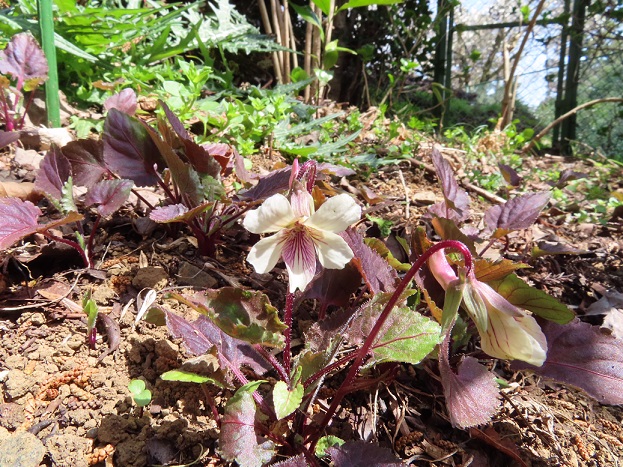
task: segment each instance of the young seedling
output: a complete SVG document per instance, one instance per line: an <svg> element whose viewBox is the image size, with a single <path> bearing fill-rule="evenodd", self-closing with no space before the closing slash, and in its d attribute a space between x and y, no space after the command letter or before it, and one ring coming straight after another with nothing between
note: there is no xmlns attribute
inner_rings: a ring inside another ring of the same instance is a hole
<svg viewBox="0 0 623 467"><path fill-rule="evenodd" d="M134 402L142 413L143 407L148 406L152 399L152 394L150 390L146 388L145 381L138 379L132 379L128 385L128 389L131 395Z"/></svg>
<svg viewBox="0 0 623 467"><path fill-rule="evenodd" d="M91 292L89 291L84 294L82 302L82 306L83 310L87 316L87 334L86 338L90 349L95 349L96 345L97 331L96 326L99 310L97 303L91 298Z"/></svg>

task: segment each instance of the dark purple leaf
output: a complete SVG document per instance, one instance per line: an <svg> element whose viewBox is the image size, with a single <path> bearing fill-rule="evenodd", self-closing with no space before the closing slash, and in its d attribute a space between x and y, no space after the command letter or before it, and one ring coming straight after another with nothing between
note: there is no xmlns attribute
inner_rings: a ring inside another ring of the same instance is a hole
<svg viewBox="0 0 623 467"><path fill-rule="evenodd" d="M523 369L527 368L540 375L581 388L601 403L610 404L623 404L623 341L601 332L598 327L576 320L569 324L561 325L550 322L545 323L542 329L547 338L549 351L543 366L538 367L518 362L513 362L513 368Z"/></svg>
<svg viewBox="0 0 623 467"><path fill-rule="evenodd" d="M565 169L560 173L559 180L557 181L555 186L558 188L562 188L567 185L571 181L586 178L589 176L583 173L577 172L570 169Z"/></svg>
<svg viewBox="0 0 623 467"><path fill-rule="evenodd" d="M203 355L213 347L217 349L220 366L230 370L234 368L239 369L242 365L246 365L260 375L272 368L251 345L243 341L229 336L223 332L207 317L203 315L199 316L197 320L190 322L167 310L165 314L167 327L171 335L175 338L181 338L189 351L196 355Z"/></svg>
<svg viewBox="0 0 623 467"><path fill-rule="evenodd" d="M247 384L241 388L229 399L225 408L225 412L221 420L221 427L219 439L220 448L219 450L224 459L231 461L235 460L240 467L261 467L271 460L274 455L275 450L272 442L257 435L255 429L257 410L252 394L260 383L259 382Z"/></svg>
<svg viewBox="0 0 623 467"><path fill-rule="evenodd" d="M291 457L288 459L271 465L271 467L308 467L309 464L306 461L304 455L301 454L294 457Z"/></svg>
<svg viewBox="0 0 623 467"><path fill-rule="evenodd" d="M0 51L0 73L12 75L20 83L32 79L47 79L48 71L48 65L44 54L34 38L28 33L21 33L14 36L4 50Z"/></svg>
<svg viewBox="0 0 623 467"><path fill-rule="evenodd" d="M20 239L35 232L44 232L48 230L70 222L75 222L83 219L82 215L74 212L70 213L64 218L44 224L38 224L37 220L41 213L40 209L28 201L23 201L17 198L0 198L0 250L8 248L14 243Z"/></svg>
<svg viewBox="0 0 623 467"><path fill-rule="evenodd" d="M126 88L110 97L104 102L104 108L107 110L114 108L131 116L135 114L138 106L136 93L130 88Z"/></svg>
<svg viewBox="0 0 623 467"><path fill-rule="evenodd" d="M355 293L361 284L361 275L355 266L349 263L342 269L323 269L321 273L317 275L306 290L304 294L304 299L316 299L320 301L320 308L325 308L332 305L340 307L346 307L349 302L351 294Z"/></svg>
<svg viewBox="0 0 623 467"><path fill-rule="evenodd" d="M154 165L163 165L160 152L145 128L138 120L112 107L108 113L104 125L103 141L104 145L103 154L106 165L109 169L120 177L132 180L138 186L146 186L155 185L158 181Z"/></svg>
<svg viewBox="0 0 623 467"><path fill-rule="evenodd" d="M62 187L68 180L71 175L71 165L68 159L62 154L61 150L56 146L52 146L43 159L38 170L35 184L36 188L57 200L62 199Z"/></svg>
<svg viewBox="0 0 623 467"><path fill-rule="evenodd" d="M502 237L514 230L526 229L535 223L541 211L549 201L551 192L544 191L533 193L520 195L509 200L505 203L491 207L485 213L484 220L487 232L492 232L493 237L498 238Z"/></svg>
<svg viewBox="0 0 623 467"><path fill-rule="evenodd" d="M103 145L100 140L86 139L79 140L70 142L61 149L62 153L70 162L74 185L90 187L97 183L108 171L105 165L103 155Z"/></svg>
<svg viewBox="0 0 623 467"><path fill-rule="evenodd" d="M38 218L42 213L39 208L28 201L23 201L17 198L0 198L0 249L3 250L9 247L20 239L35 232L38 227Z"/></svg>
<svg viewBox="0 0 623 467"><path fill-rule="evenodd" d="M189 132L185 128L183 124L179 119L162 100L158 101L164 111L168 121L176 134L182 139L190 139L192 138Z"/></svg>
<svg viewBox="0 0 623 467"><path fill-rule="evenodd" d="M332 348L336 337L342 338L346 333L348 327L354 315L353 310L343 309L332 313L325 319L315 323L309 328L305 334L305 342L311 351L316 352L320 352Z"/></svg>
<svg viewBox="0 0 623 467"><path fill-rule="evenodd" d="M514 187L520 186L521 179L516 170L509 166L498 162L498 167L503 177L508 184Z"/></svg>
<svg viewBox="0 0 623 467"><path fill-rule="evenodd" d="M440 374L447 406L451 422L455 427L466 428L489 422L498 409L500 402L499 390L495 379L495 375L490 372L473 357L467 357L459 364L457 375L451 368L448 356L449 354L450 332L440 346L439 364Z"/></svg>
<svg viewBox="0 0 623 467"><path fill-rule="evenodd" d="M237 195L241 199L249 201L254 201L267 198L274 194L283 192L288 189L291 172L291 167L288 167L276 170L267 175L260 178L258 184L248 190Z"/></svg>
<svg viewBox="0 0 623 467"><path fill-rule="evenodd" d="M178 204L160 207L155 208L149 215L150 219L159 223L184 222L189 222L215 204L212 202L205 202L194 208L189 210L184 204Z"/></svg>
<svg viewBox="0 0 623 467"><path fill-rule="evenodd" d="M383 448L375 444L369 443L362 441L350 441L340 446L329 447L326 451L330 456L335 467L394 467L407 465L395 456L388 448Z"/></svg>
<svg viewBox="0 0 623 467"><path fill-rule="evenodd" d="M232 146L228 144L224 143L207 143L200 146L209 153L219 164L221 168L221 173L224 174L229 167L230 169L233 164L231 159L235 159L237 153L236 149Z"/></svg>
<svg viewBox="0 0 623 467"><path fill-rule="evenodd" d="M179 119L169 108L163 101L159 101L171 126L182 142L184 146L185 155L190 163L197 172L209 175L217 179L219 178L222 168L220 164L210 153L207 149L194 142L191 135L187 131Z"/></svg>
<svg viewBox="0 0 623 467"><path fill-rule="evenodd" d="M175 205L170 205L156 208L149 214L149 218L154 221L159 223L178 222L182 221L184 219L184 215L188 212L188 208L182 204L173 204Z"/></svg>
<svg viewBox="0 0 623 467"><path fill-rule="evenodd" d="M451 166L443 157L441 153L434 147L431 155L432 159L437 174L441 182L444 202L438 203L429 208L429 212L440 217L454 220L460 222L469 218L469 212L470 200L467 194L458 184Z"/></svg>
<svg viewBox="0 0 623 467"><path fill-rule="evenodd" d="M108 217L121 208L129 196L133 187L133 183L131 180L117 179L112 180L102 180L92 187L88 192L85 198L85 204L88 206L95 204L100 204L97 208L100 215L104 217Z"/></svg>
<svg viewBox="0 0 623 467"><path fill-rule="evenodd" d="M0 149L9 145L16 141L20 139L20 133L15 131L0 131Z"/></svg>
<svg viewBox="0 0 623 467"><path fill-rule="evenodd" d="M235 173L237 177L240 181L244 183L248 183L259 178L259 174L251 173L246 169L244 162L244 158L237 152L239 151L234 150L233 159L234 157L234 165Z"/></svg>
<svg viewBox="0 0 623 467"><path fill-rule="evenodd" d="M386 292L394 290L398 279L396 271L375 251L364 243L363 236L353 228L349 228L340 234L350 247L354 254L353 263L358 269L370 291L375 294L379 292Z"/></svg>
<svg viewBox="0 0 623 467"><path fill-rule="evenodd" d="M140 122L149 137L155 145L164 159L171 173L172 178L178 190L186 196L194 206L200 204L204 197L203 193L203 189L197 173L190 164L186 163L176 154L171 146L166 142L152 129L146 123Z"/></svg>

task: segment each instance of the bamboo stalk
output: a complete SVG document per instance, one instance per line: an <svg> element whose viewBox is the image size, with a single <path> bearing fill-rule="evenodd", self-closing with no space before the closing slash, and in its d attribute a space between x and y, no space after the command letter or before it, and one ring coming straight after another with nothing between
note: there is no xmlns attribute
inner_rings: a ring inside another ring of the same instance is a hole
<svg viewBox="0 0 623 467"><path fill-rule="evenodd" d="M290 55L292 60L293 66L295 68L299 66L298 61L296 39L294 33L290 11L288 3L288 0L283 0L285 16L286 20L285 20L288 32L289 46L293 51Z"/></svg>
<svg viewBox="0 0 623 467"><path fill-rule="evenodd" d="M312 58L312 69L321 68L321 61L320 63L322 49L321 51L322 44L320 35L320 31L315 27L313 31L312 50L312 54L314 55ZM318 98L319 84L318 80L315 80L312 84L311 98L314 99L314 97ZM310 0L310 5L322 23L322 11Z"/></svg>
<svg viewBox="0 0 623 467"><path fill-rule="evenodd" d="M313 34L314 28L312 24L308 22L306 26L305 42L304 47L304 70L307 74L307 76L312 76L311 61ZM310 103L311 89L311 85L305 86L304 95L304 99L306 103Z"/></svg>
<svg viewBox="0 0 623 467"><path fill-rule="evenodd" d="M272 35L273 33L272 27L266 6L265 1L263 0L259 0L258 4L262 21L265 31L268 35ZM282 82L281 70L281 66L279 61L279 57L277 52L273 52L272 57L273 65L276 77L278 82Z"/></svg>
<svg viewBox="0 0 623 467"><path fill-rule="evenodd" d="M272 22L276 38L279 44L283 46L282 37L280 22L280 7L277 0L271 0L271 4ZM280 82L283 83L286 78L283 76L284 68L284 52L282 51L277 52L279 60L281 74L281 78Z"/></svg>
<svg viewBox="0 0 623 467"><path fill-rule="evenodd" d="M281 45L288 48L290 42L289 37L289 29L287 21L287 15L288 9L287 0L282 0L282 5L279 11L280 12L278 16L280 21L281 32L282 36ZM284 83L290 82L291 66L291 53L284 51L284 69L283 71Z"/></svg>

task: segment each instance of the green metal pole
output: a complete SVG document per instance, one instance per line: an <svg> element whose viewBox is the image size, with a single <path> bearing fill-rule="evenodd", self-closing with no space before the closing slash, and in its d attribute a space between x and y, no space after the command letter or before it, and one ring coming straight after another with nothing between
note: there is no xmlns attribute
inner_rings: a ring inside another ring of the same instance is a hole
<svg viewBox="0 0 623 467"><path fill-rule="evenodd" d="M41 45L47 60L49 69L48 74L48 79L45 85L46 104L47 112L47 118L52 127L61 127L60 114L59 87L56 54L54 39L53 0L38 0L39 20L41 32Z"/></svg>

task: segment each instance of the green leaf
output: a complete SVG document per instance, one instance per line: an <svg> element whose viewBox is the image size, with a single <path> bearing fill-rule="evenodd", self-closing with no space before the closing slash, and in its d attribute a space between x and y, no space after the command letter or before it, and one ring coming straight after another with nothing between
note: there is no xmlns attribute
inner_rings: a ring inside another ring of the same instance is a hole
<svg viewBox="0 0 623 467"><path fill-rule="evenodd" d="M171 370L164 373L160 376L161 379L167 381L188 382L195 383L199 384L208 383L215 385L221 388L225 388L225 385L221 382L213 378L197 374L198 373L189 372L181 370Z"/></svg>
<svg viewBox="0 0 623 467"><path fill-rule="evenodd" d="M87 334L90 334L96 323L98 312L98 308L97 304L91 297L90 292L87 292L83 297L82 305L83 309L87 316Z"/></svg>
<svg viewBox="0 0 623 467"><path fill-rule="evenodd" d="M334 40L326 45L325 50L323 61L323 68L326 70L333 68L337 62L338 58L339 52L346 52L356 54L356 52L351 49L346 48L338 46L338 40Z"/></svg>
<svg viewBox="0 0 623 467"><path fill-rule="evenodd" d="M440 324L406 307L395 307L389 315L372 347L373 358L371 364L376 364L384 362L399 362L415 364L420 363L434 348L442 340ZM380 293L361 307L353 321L349 330L349 336L352 343L360 344L368 336L383 310L391 295L390 293ZM405 300L415 292L412 290L406 290L400 300Z"/></svg>
<svg viewBox="0 0 623 467"><path fill-rule="evenodd" d="M514 274L509 274L505 278L487 283L488 285L514 305L528 310L540 317L561 324L566 324L574 319L575 314L564 305L554 298L544 292L530 286Z"/></svg>
<svg viewBox="0 0 623 467"><path fill-rule="evenodd" d="M327 435L319 439L315 449L315 455L320 458L328 456L326 449L336 446L342 446L345 442L344 440L336 436L331 435Z"/></svg>
<svg viewBox="0 0 623 467"><path fill-rule="evenodd" d="M371 6L372 5L389 5L393 4L402 3L403 0L350 0L345 4L340 7L338 11L354 8Z"/></svg>
<svg viewBox="0 0 623 467"><path fill-rule="evenodd" d="M301 6L291 2L289 3L299 16L300 16L306 21L313 25L319 30L321 37L322 42L324 42L324 31L322 27L322 23L318 17L311 9L308 5Z"/></svg>
<svg viewBox="0 0 623 467"><path fill-rule="evenodd" d="M222 331L231 336L252 344L259 344L280 349L284 347L285 341L283 331L287 326L278 318L278 310L270 304L268 297L263 293L255 291L245 291L241 289L232 287L225 287L218 289L211 289L198 293L191 297L182 296L174 293L169 295L191 307L197 311L208 316Z"/></svg>
<svg viewBox="0 0 623 467"><path fill-rule="evenodd" d="M465 287L465 280L457 280L449 285L446 291L445 296L441 323L442 321L442 333L444 334L450 330L451 330L451 326L454 322L463 298Z"/></svg>
<svg viewBox="0 0 623 467"><path fill-rule="evenodd" d="M331 12L330 7L331 1L329 0L312 0L315 5L322 11L324 15L328 16Z"/></svg>
<svg viewBox="0 0 623 467"><path fill-rule="evenodd" d="M403 263L396 259L392 253L383 241L377 238L371 237L373 238L365 238L364 243L373 249L383 258L387 261L389 265L398 271L407 272L411 267L411 263ZM366 216L369 218L371 216Z"/></svg>
<svg viewBox="0 0 623 467"><path fill-rule="evenodd" d="M150 390L145 388L145 383L143 380L135 379L130 382L128 386L128 390L129 390L135 403L140 407L143 407L147 405L151 402L152 394Z"/></svg>
<svg viewBox="0 0 623 467"><path fill-rule="evenodd" d="M299 67L295 67L291 72L290 77L292 82L296 83L297 82L303 81L309 79L309 75L308 74L303 68Z"/></svg>
<svg viewBox="0 0 623 467"><path fill-rule="evenodd" d="M78 210L75 204L73 196L73 180L71 176L67 180L63 185L61 191L61 197L60 201L61 211L63 214L67 214L70 212L77 212Z"/></svg>
<svg viewBox="0 0 623 467"><path fill-rule="evenodd" d="M273 402L277 419L280 420L286 417L295 411L301 404L304 392L304 386L300 383L296 384L292 390L289 389L287 384L282 381L278 381L275 385L273 391Z"/></svg>

